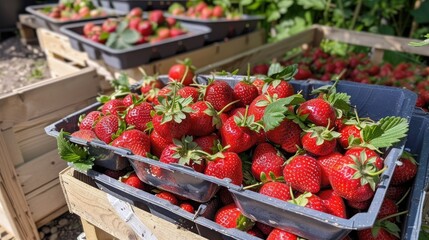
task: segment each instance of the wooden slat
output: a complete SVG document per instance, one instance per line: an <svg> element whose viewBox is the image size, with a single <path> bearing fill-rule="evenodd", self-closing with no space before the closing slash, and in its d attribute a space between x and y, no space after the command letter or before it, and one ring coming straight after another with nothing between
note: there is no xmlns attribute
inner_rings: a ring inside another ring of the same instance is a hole
<svg viewBox="0 0 429 240"><path fill-rule="evenodd" d="M47 63L49 67L51 75L54 77L57 77L66 76L70 74L78 72L81 68L82 67L76 66L70 62L66 62L63 60L56 59L55 56L47 56Z"/></svg>
<svg viewBox="0 0 429 240"><path fill-rule="evenodd" d="M385 35L376 34L365 32L360 32L341 29L323 26L314 25L323 32L326 39L334 40L346 43L364 46L371 47L379 49L411 53L425 56L429 56L429 48L418 48L407 45L411 41L419 41L419 40L407 38L389 36Z"/></svg>
<svg viewBox="0 0 429 240"><path fill-rule="evenodd" d="M220 70L232 71L238 68L241 71L238 73L244 74L247 70L247 66L249 62L252 65L265 61L272 59L281 58L285 55L287 51L297 47L300 47L304 44L311 44L314 39L315 33L315 29L309 29L298 34L290 37L286 40L285 40L270 44L268 44L258 47L246 52L243 52L237 55L212 64L210 64L205 67L197 70L200 73L209 73L212 71L222 71Z"/></svg>
<svg viewBox="0 0 429 240"><path fill-rule="evenodd" d="M51 181L58 178L58 175L60 171L67 167L66 162L61 159L58 155L58 151L59 150L55 149L21 166L16 169L17 175L22 188L25 194L27 194L34 190Z"/></svg>
<svg viewBox="0 0 429 240"><path fill-rule="evenodd" d="M0 148L4 148L9 150L10 154L8 160L15 166L24 163L24 158L22 157L22 153L19 147L19 145L13 128L9 128L5 130L0 129L0 133L6 141L2 142L6 145L4 146L0 146Z"/></svg>
<svg viewBox="0 0 429 240"><path fill-rule="evenodd" d="M11 240L15 239L13 235L4 227L1 224L0 227L0 240Z"/></svg>
<svg viewBox="0 0 429 240"><path fill-rule="evenodd" d="M59 181L59 179L55 179L49 183L44 185L40 188L32 192L31 194L27 195L27 199L29 207L31 211L34 222L33 224L40 220L45 218L58 210L63 208L66 204Z"/></svg>
<svg viewBox="0 0 429 240"><path fill-rule="evenodd" d="M85 232L86 239L97 240L110 240L115 239L114 237L102 230L94 226L94 225L83 219L81 219L82 224L84 232Z"/></svg>
<svg viewBox="0 0 429 240"><path fill-rule="evenodd" d="M139 239L126 223L118 217L115 211L108 201L106 193L74 177L74 172L70 167L64 171L60 173L60 178L70 211L78 215L85 220L109 234L119 239ZM178 239L205 239L200 236L186 230L182 228L178 228L175 224L168 222L136 207L132 207L134 212L139 218L153 233L159 239L167 239L171 240Z"/></svg>
<svg viewBox="0 0 429 240"><path fill-rule="evenodd" d="M8 233L12 233L12 225L11 227L10 222L6 216L7 216L7 214L5 210L2 205L1 203L0 206L0 235L2 231L7 231ZM0 238L1 240L1 236Z"/></svg>
<svg viewBox="0 0 429 240"><path fill-rule="evenodd" d="M4 142L8 140L0 133L0 201L6 214L6 218L8 219L14 235L19 239L26 240L38 240L39 238L38 232L36 226L25 198L24 194L17 177L13 163L10 159L10 153L8 149L4 147L7 144Z"/></svg>

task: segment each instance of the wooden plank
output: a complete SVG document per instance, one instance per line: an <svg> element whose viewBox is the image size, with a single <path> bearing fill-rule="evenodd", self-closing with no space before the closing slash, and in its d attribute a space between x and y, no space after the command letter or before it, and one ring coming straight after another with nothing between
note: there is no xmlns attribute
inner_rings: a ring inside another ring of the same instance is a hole
<svg viewBox="0 0 429 240"><path fill-rule="evenodd" d="M11 227L10 222L6 216L7 216L7 214L5 210L2 205L1 203L0 205L0 235L1 235L1 232L7 231L8 233L12 233L12 225ZM2 238L0 237L0 238L1 240Z"/></svg>
<svg viewBox="0 0 429 240"><path fill-rule="evenodd" d="M110 240L115 239L114 237L102 230L94 226L94 225L83 219L81 219L83 229L85 233L86 239L95 240Z"/></svg>
<svg viewBox="0 0 429 240"><path fill-rule="evenodd" d="M318 25L314 26L318 28L323 32L326 39L334 40L346 43L364 46L371 47L379 49L411 53L425 56L429 56L429 48L418 48L407 45L411 41L419 41L419 40L407 38L389 36L365 32L360 32L347 30L324 26Z"/></svg>
<svg viewBox="0 0 429 240"><path fill-rule="evenodd" d="M69 168L60 174L60 180L62 184L65 195L68 200L68 205L71 212L76 214L85 220L111 235L119 239L139 239L136 235L124 221L118 217L115 211L107 199L107 194L96 188L74 177L75 173L73 169ZM159 239L167 239L171 240L178 239L206 239L199 236L182 228L178 228L175 224L168 222L138 208L133 206L133 210L139 218L153 233Z"/></svg>
<svg viewBox="0 0 429 240"><path fill-rule="evenodd" d="M27 26L18 22L16 25L17 25L17 29L19 30L20 39L23 44L34 44L38 41L35 29Z"/></svg>
<svg viewBox="0 0 429 240"><path fill-rule="evenodd" d="M70 43L68 37L42 28L37 28L37 35L40 43L43 50L49 53L46 55L56 54L78 64L82 66L86 66L86 61L88 58L86 53L77 51L72 48Z"/></svg>
<svg viewBox="0 0 429 240"><path fill-rule="evenodd" d="M68 207L69 206L65 205L60 208L54 211L45 217L38 220L36 223L37 228L39 228L47 224L48 224L55 219L56 219L62 215L68 212Z"/></svg>
<svg viewBox="0 0 429 240"><path fill-rule="evenodd" d="M60 209L64 209L63 207L67 204L64 198L60 183L59 184L59 179L55 179L49 183L44 185L40 188L27 195L27 199L30 210L35 223L49 216Z"/></svg>
<svg viewBox="0 0 429 240"><path fill-rule="evenodd" d="M6 213L6 217L9 221L13 233L17 239L27 240L38 240L39 238L38 232L36 227L24 194L17 177L13 163L10 159L10 153L5 143L6 140L1 133L0 136L0 201Z"/></svg>
<svg viewBox="0 0 429 240"><path fill-rule="evenodd" d="M15 239L13 235L11 234L9 230L8 230L4 227L1 225L0 226L0 240L11 240Z"/></svg>
<svg viewBox="0 0 429 240"><path fill-rule="evenodd" d="M19 17L19 22L22 24L32 28L35 29L40 27L40 25L38 25L35 18L37 18L34 15L30 14L19 14L18 19Z"/></svg>
<svg viewBox="0 0 429 240"><path fill-rule="evenodd" d="M55 149L21 166L19 166L16 170L19 181L24 192L25 195L36 189L48 183L57 178L60 171L67 167L67 163L61 159L58 155L58 151L59 150Z"/></svg>
<svg viewBox="0 0 429 240"><path fill-rule="evenodd" d="M304 44L311 44L314 39L315 34L315 30L311 28L288 38L285 40L270 44L268 44L258 47L246 52L243 52L237 55L209 65L198 70L199 73L209 73L213 71L222 71L220 70L232 71L238 68L241 71L238 73L244 74L247 70L247 66L249 62L252 65L256 64L261 62L261 60L266 61L272 59L281 58L285 55L287 51L297 47L300 47Z"/></svg>
<svg viewBox="0 0 429 240"><path fill-rule="evenodd" d="M24 158L22 157L22 153L19 147L13 128L11 128L4 130L0 130L0 135L2 135L4 139L8 141L4 141L5 146L2 148L8 149L10 153L9 158L8 160L11 161L14 166L24 163Z"/></svg>
<svg viewBox="0 0 429 240"><path fill-rule="evenodd" d="M55 56L51 56L47 55L47 61L51 75L54 77L57 77L66 76L73 73L77 72L82 68L79 66L77 66L71 62L67 62L59 60L60 59L55 58Z"/></svg>

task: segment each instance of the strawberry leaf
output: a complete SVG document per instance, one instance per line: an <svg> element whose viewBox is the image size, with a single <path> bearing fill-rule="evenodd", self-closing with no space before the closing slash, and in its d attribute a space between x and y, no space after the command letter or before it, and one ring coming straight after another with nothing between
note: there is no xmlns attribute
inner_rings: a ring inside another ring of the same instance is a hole
<svg viewBox="0 0 429 240"><path fill-rule="evenodd" d="M280 125L281 122L285 119L285 115L288 110L287 106L296 105L301 103L305 101L305 100L301 94L296 94L285 98L283 98L271 103L266 107L263 118L264 128L265 126L265 131L267 131L271 130Z"/></svg>
<svg viewBox="0 0 429 240"><path fill-rule="evenodd" d="M94 159L94 157L90 156L87 149L71 142L65 138L66 133L62 129L57 138L58 153L62 159L73 164L78 170L85 171L92 168Z"/></svg>
<svg viewBox="0 0 429 240"><path fill-rule="evenodd" d="M328 99L327 99L330 104L336 109L341 110L337 112L337 117L341 118L343 114L347 114L350 110L351 108L350 97L348 94L344 93L337 93L329 95Z"/></svg>
<svg viewBox="0 0 429 240"><path fill-rule="evenodd" d="M297 64L290 65L285 67L282 66L278 63L274 63L273 65L272 63L268 71L268 76L273 79L278 79L289 80L297 73L298 69L298 68Z"/></svg>
<svg viewBox="0 0 429 240"><path fill-rule="evenodd" d="M400 230L400 228L394 223L390 221L384 220L386 221L383 221L381 225L383 226L386 231L395 236L398 238L400 238L399 234Z"/></svg>
<svg viewBox="0 0 429 240"><path fill-rule="evenodd" d="M364 142L369 144L376 148L382 148L389 147L398 142L405 137L408 131L409 124L405 118L397 117L386 117L379 120L376 124L372 125L368 125L363 128L362 131Z"/></svg>

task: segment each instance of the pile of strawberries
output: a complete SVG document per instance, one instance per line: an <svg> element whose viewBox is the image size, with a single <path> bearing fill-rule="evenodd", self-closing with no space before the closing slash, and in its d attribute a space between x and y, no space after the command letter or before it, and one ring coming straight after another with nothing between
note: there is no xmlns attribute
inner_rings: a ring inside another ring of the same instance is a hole
<svg viewBox="0 0 429 240"><path fill-rule="evenodd" d="M90 22L84 25L83 32L84 36L96 42L104 44L108 44L112 34L116 37L122 35L125 42L129 44L136 45L150 42L151 43L155 43L163 40L185 34L187 31L178 24L174 18L169 17L165 17L161 10L154 10L148 13L147 19L143 19L143 13L142 9L137 7L131 10L124 19L116 18L110 18L105 20L101 26ZM128 36L132 34L124 34L125 30L131 32L139 37L130 39Z"/></svg>
<svg viewBox="0 0 429 240"><path fill-rule="evenodd" d="M299 64L299 69L294 78L298 80L315 79L325 81L329 81L337 76L341 75L341 79L364 83L391 86L406 88L419 94L416 106L428 111L429 105L429 68L421 65L409 63L401 63L395 66L389 63L385 63L378 65L371 63L367 54L361 53L351 53L344 57L329 54L325 52L320 48L313 48L306 51L302 54L291 60L287 61L282 61L281 64L286 65L294 63ZM253 68L253 74L267 74L268 68L268 64L260 64Z"/></svg>
<svg viewBox="0 0 429 240"><path fill-rule="evenodd" d="M314 90L312 99L305 99L289 82L298 71L297 65L283 67L278 64L271 65L267 78L245 76L231 86L219 76L206 76L208 83L203 85L195 82L194 69L188 59L171 67L168 74L168 84L163 83L157 76L145 76L137 93L131 93L129 87L122 83L112 95L98 98L104 104L97 110L82 116L76 132L71 135L89 141L98 139L113 146L131 150L134 154L155 159L167 164L175 163L190 167L197 171L220 179L229 178L232 184L242 185L263 195L344 218L350 218L357 212L366 211L371 203L381 174L386 168L382 154L386 149L406 137L408 126L406 119L398 117L386 117L376 121L366 118L360 118L350 103L350 96L336 91L337 82ZM380 239L381 235L390 237L385 239L396 239L398 232L391 230L396 215L400 214L394 202L403 196L405 190L400 186L411 181L417 170L411 156L405 154L401 159L402 164L393 176L391 188L378 216L380 229L374 239ZM263 238L272 239L287 239L280 236L296 236L260 223L255 223L241 214L227 189L221 189L218 194L223 206L218 211L214 220L226 228L237 228ZM359 239L370 239L371 231L358 231ZM122 76L117 82L127 82L126 76ZM154 167L152 171L156 175L158 170Z"/></svg>
<svg viewBox="0 0 429 240"><path fill-rule="evenodd" d="M58 5L53 7L47 7L40 10L45 14L52 18L59 19L57 20L63 21L78 20L88 18L92 18L106 16L107 14L103 9L97 8L93 5L92 1L88 0L78 0L74 1L60 1Z"/></svg>
<svg viewBox="0 0 429 240"><path fill-rule="evenodd" d="M225 9L220 5L216 5L211 6L203 1L200 1L195 4L185 9L185 7L178 3L174 3L169 7L168 12L175 16L184 16L197 19L212 20L216 20L222 18L224 18L232 20L241 18L241 14L235 13L236 12L225 11L229 9Z"/></svg>

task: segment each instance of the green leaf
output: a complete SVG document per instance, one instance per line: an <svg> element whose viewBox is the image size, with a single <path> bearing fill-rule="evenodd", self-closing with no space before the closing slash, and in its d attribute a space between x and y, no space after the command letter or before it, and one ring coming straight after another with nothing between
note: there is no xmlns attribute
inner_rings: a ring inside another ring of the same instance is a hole
<svg viewBox="0 0 429 240"><path fill-rule="evenodd" d="M305 101L305 100L301 94L294 94L296 95L288 96L290 97L280 99L272 103L267 106L264 112L264 115L262 119L264 124L265 130L266 131L272 130L273 129L280 125L281 122L285 119L285 115L288 110L287 106L296 105L301 103Z"/></svg>
<svg viewBox="0 0 429 240"><path fill-rule="evenodd" d="M100 40L105 40L109 39L110 33L108 32L102 32L99 37Z"/></svg>
<svg viewBox="0 0 429 240"><path fill-rule="evenodd" d="M251 0L240 0L240 4L244 6L252 4L253 1Z"/></svg>
<svg viewBox="0 0 429 240"><path fill-rule="evenodd" d="M136 31L132 29L126 29L121 35L121 40L122 38L124 42L129 44L133 44L137 42L140 38L140 34Z"/></svg>
<svg viewBox="0 0 429 240"><path fill-rule="evenodd" d="M75 168L80 171L86 172L87 171L93 167L94 163L92 160L88 160L90 161L79 162L73 163L74 168Z"/></svg>
<svg viewBox="0 0 429 240"><path fill-rule="evenodd" d="M429 1L423 1L418 9L412 10L411 9L410 13L414 18L414 20L418 23L422 24L423 23L429 23L429 13L428 15L429 9Z"/></svg>
<svg viewBox="0 0 429 240"><path fill-rule="evenodd" d="M266 75L271 76L282 71L284 68L281 64L277 63L272 63L274 64L271 64L269 68L268 73L268 74Z"/></svg>
<svg viewBox="0 0 429 240"><path fill-rule="evenodd" d="M62 159L68 162L77 162L88 157L88 155L87 151L83 148L77 145L72 143L65 138L65 131L61 130L57 138L58 153Z"/></svg>
<svg viewBox="0 0 429 240"><path fill-rule="evenodd" d="M297 3L299 5L303 6L304 9L308 9L323 10L325 9L326 3L324 0L298 0Z"/></svg>
<svg viewBox="0 0 429 240"><path fill-rule="evenodd" d="M386 117L379 120L375 125L371 125L365 126L362 130L363 138L365 142L377 148L382 148L389 147L398 142L405 137L408 131L409 124L405 118L397 117Z"/></svg>
<svg viewBox="0 0 429 240"><path fill-rule="evenodd" d="M349 112L351 108L350 97L348 94L344 93L337 93L329 95L328 100L334 108L339 109L344 113L344 114Z"/></svg>
<svg viewBox="0 0 429 240"><path fill-rule="evenodd" d="M285 67L280 66L280 68L277 64L279 63L276 63L273 67L273 68L270 74L271 67L272 66L270 66L268 74L270 78L274 79L278 79L289 80L297 73L298 69L298 68L297 64L290 65Z"/></svg>
<svg viewBox="0 0 429 240"><path fill-rule="evenodd" d="M108 38L106 44L107 47L109 47L113 48L113 46L117 40L118 38L118 34L116 33L111 33Z"/></svg>
<svg viewBox="0 0 429 240"><path fill-rule="evenodd" d="M120 33L127 29L128 25L128 21L126 20L122 21L118 24L116 31L118 33Z"/></svg>

